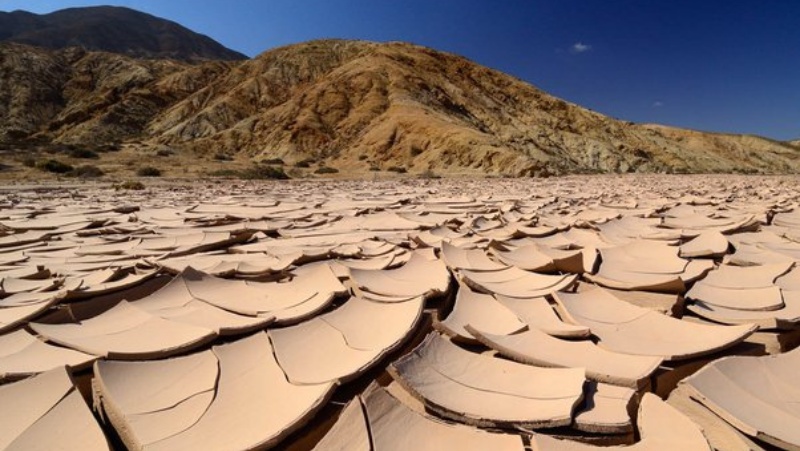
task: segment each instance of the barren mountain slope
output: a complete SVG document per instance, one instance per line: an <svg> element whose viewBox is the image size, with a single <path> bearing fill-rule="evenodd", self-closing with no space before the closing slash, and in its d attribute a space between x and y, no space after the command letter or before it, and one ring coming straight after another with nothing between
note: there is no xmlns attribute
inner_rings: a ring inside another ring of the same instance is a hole
<svg viewBox="0 0 800 451"><path fill-rule="evenodd" d="M759 138L700 133L662 127L640 126L618 121L553 97L517 79L450 54L402 43L380 44L350 41L318 41L273 50L245 63L202 90L170 108L151 124L150 134L170 144L185 145L200 151L223 150L270 158L279 157L288 161L312 158L340 168L403 166L412 171L476 170L482 172L514 174L585 171L753 171L784 172L798 169L797 149Z"/></svg>
<svg viewBox="0 0 800 451"><path fill-rule="evenodd" d="M55 52L22 45L5 43L0 45L0 142L12 142L25 138L66 143L116 143L127 139L140 138L143 130L150 120L169 105L196 91L213 77L228 70L232 63L214 62L195 65L168 60L140 60L103 52L88 52L75 48Z"/></svg>
<svg viewBox="0 0 800 451"><path fill-rule="evenodd" d="M275 49L248 61L193 64L168 60L144 60L113 54L73 49L50 51L8 43L0 44L0 142L7 147L32 141L77 144L143 142L144 149L163 144L187 155L231 155L239 161L282 158L289 165L305 160L355 173L402 168L412 172L524 175L576 172L799 172L800 148L753 136L714 134L619 121L557 99L516 78L452 55L408 44L329 40L312 42Z"/></svg>

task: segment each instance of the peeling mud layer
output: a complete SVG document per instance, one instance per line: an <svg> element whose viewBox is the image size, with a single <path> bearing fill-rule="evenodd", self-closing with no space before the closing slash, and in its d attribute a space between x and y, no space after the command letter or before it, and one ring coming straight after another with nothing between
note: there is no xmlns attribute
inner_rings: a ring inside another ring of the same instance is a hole
<svg viewBox="0 0 800 451"><path fill-rule="evenodd" d="M530 179L163 183L132 191L100 185L3 186L0 190L0 446L5 449L337 449L484 449L580 450L611 445L630 445L644 449L800 449L800 412L797 408L800 328L800 179L789 177L629 175Z"/></svg>

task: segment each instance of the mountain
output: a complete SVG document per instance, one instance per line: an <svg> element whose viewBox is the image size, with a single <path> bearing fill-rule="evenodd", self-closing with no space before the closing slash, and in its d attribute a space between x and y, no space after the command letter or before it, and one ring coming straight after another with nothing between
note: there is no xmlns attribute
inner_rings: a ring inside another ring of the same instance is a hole
<svg viewBox="0 0 800 451"><path fill-rule="evenodd" d="M660 171L700 172L715 171L795 171L799 166L797 150L761 138L703 133L617 121L546 94L523 81L451 54L402 43L381 44L349 41L319 41L269 51L213 82L208 86L171 107L149 125L148 132L164 142L199 149L236 149L258 157L334 159L349 167L363 167L376 162L383 166L403 166L413 171L460 169L475 169L483 172L525 174L534 173Z"/></svg>
<svg viewBox="0 0 800 451"><path fill-rule="evenodd" d="M367 174L373 170L402 169L412 173L542 175L581 172L710 172L797 173L800 168L800 148L756 136L709 133L616 120L554 97L518 79L451 54L409 44L328 40L311 42L274 49L248 61L191 63L172 60L136 60L122 55L71 49L52 51L14 44L0 45L0 143L31 143L80 144L129 143L142 150L168 147L210 165L219 154L240 161L281 160L290 166L301 162L337 168L343 172Z"/></svg>
<svg viewBox="0 0 800 451"><path fill-rule="evenodd" d="M0 41L14 42L56 50L74 46L93 51L102 51L127 55L138 58L167 58L188 61L221 60L244 60L246 56L225 47L208 37L194 32L176 23L124 7L101 6L97 7L70 8L43 15L38 15L23 11L0 12Z"/></svg>

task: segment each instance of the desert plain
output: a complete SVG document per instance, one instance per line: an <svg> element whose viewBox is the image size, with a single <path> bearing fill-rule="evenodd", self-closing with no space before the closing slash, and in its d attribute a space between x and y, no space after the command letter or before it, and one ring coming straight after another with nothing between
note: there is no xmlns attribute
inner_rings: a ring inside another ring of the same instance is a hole
<svg viewBox="0 0 800 451"><path fill-rule="evenodd" d="M619 445L639 449L800 449L797 375L800 370L800 209L800 179L788 176L680 175L609 175L503 179L446 179L154 182L137 191L100 184L1 187L0 201L0 449L253 449L382 450L409 449L580 450Z"/></svg>

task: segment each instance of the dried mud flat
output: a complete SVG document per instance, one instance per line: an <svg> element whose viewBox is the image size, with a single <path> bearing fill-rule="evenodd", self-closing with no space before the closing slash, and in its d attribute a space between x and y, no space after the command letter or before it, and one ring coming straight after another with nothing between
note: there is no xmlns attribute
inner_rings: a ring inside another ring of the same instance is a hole
<svg viewBox="0 0 800 451"><path fill-rule="evenodd" d="M794 350L800 342L800 180L790 177L704 176L591 176L540 179L432 180L166 184L141 191L118 191L102 186L0 188L0 449L288 449L351 450L417 449L580 450L616 444L645 449L800 449L800 351Z"/></svg>

